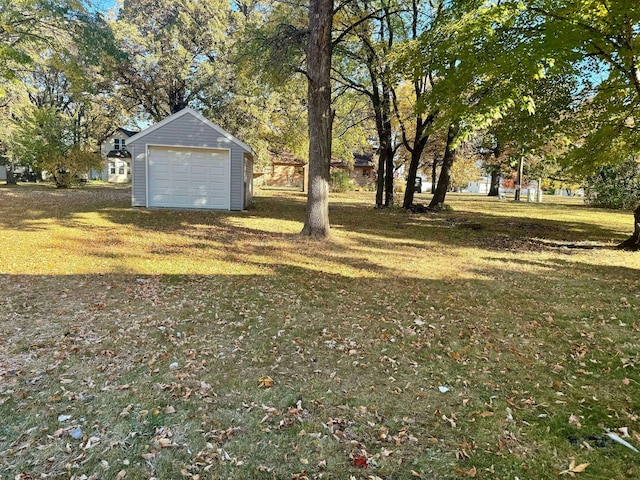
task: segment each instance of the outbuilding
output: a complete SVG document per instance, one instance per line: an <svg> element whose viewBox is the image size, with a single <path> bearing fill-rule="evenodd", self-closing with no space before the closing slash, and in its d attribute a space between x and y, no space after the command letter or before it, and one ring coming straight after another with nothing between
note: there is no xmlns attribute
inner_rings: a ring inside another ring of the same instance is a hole
<svg viewBox="0 0 640 480"><path fill-rule="evenodd" d="M191 108L186 108L127 139L127 147L132 157L132 205L136 207L186 209L242 210L251 204L253 193L253 167L255 155L250 147Z"/></svg>

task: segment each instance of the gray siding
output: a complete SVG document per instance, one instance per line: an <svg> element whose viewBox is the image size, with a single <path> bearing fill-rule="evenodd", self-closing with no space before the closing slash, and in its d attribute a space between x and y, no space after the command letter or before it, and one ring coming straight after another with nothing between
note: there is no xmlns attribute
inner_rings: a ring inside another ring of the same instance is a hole
<svg viewBox="0 0 640 480"><path fill-rule="evenodd" d="M244 149L197 118L190 114L185 114L163 125L139 139L129 143L128 148L132 154L132 206L146 206L146 145L193 147L220 149L229 149L231 153L230 157L231 165L231 187L230 210L241 210L245 209L244 184Z"/></svg>
<svg viewBox="0 0 640 480"><path fill-rule="evenodd" d="M251 155L245 154L244 158L245 162L245 166L244 179L245 199L244 208L246 209L252 203L253 193L253 159Z"/></svg>
<svg viewBox="0 0 640 480"><path fill-rule="evenodd" d="M132 206L137 207L142 207L146 206L146 147L143 145L130 145L128 148L132 155L132 162L131 166L132 172Z"/></svg>
<svg viewBox="0 0 640 480"><path fill-rule="evenodd" d="M197 118L189 114L185 114L173 120L154 131L147 134L134 144L141 142L148 144L191 147L195 146L225 149L233 148L236 144L207 125L203 123Z"/></svg>

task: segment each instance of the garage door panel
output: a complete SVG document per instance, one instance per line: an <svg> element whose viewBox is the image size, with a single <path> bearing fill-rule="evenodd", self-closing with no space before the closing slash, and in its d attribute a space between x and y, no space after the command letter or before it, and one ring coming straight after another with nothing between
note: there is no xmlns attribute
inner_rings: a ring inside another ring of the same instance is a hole
<svg viewBox="0 0 640 480"><path fill-rule="evenodd" d="M172 173L175 175L188 175L189 173L189 166L186 164L174 164L172 169Z"/></svg>
<svg viewBox="0 0 640 480"><path fill-rule="evenodd" d="M225 152L205 150L193 150L172 148L153 147L149 148L149 206L222 209L230 209L230 169L229 154Z"/></svg>
<svg viewBox="0 0 640 480"><path fill-rule="evenodd" d="M171 186L171 180L167 179L159 179L158 178L157 183L158 188L163 189L170 190Z"/></svg>
<svg viewBox="0 0 640 480"><path fill-rule="evenodd" d="M174 194L172 197L173 200L177 206L188 207L190 206L190 201L191 199L189 195Z"/></svg>
<svg viewBox="0 0 640 480"><path fill-rule="evenodd" d="M188 189L189 187L189 182L186 178L185 180L173 180L172 184L174 191L183 191Z"/></svg>
<svg viewBox="0 0 640 480"><path fill-rule="evenodd" d="M192 175L205 176L208 174L207 167L204 165L193 165L191 168L191 173Z"/></svg>
<svg viewBox="0 0 640 480"><path fill-rule="evenodd" d="M170 165L164 161L160 161L158 160L150 165L150 167L152 167L156 173L161 174L169 174L170 172Z"/></svg>
<svg viewBox="0 0 640 480"><path fill-rule="evenodd" d="M168 206L170 201L170 195L156 194L153 197L154 202L153 205L156 206Z"/></svg>

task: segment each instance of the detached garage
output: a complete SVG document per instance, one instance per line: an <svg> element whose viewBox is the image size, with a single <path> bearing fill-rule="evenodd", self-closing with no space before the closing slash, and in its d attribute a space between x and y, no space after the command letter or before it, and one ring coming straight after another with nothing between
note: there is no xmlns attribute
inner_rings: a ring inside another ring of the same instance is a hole
<svg viewBox="0 0 640 480"><path fill-rule="evenodd" d="M137 207L157 207L189 209L243 210L251 203L253 191L253 173L254 153L247 145L211 122L192 109L187 108L129 138L127 147L132 156L132 206Z"/></svg>

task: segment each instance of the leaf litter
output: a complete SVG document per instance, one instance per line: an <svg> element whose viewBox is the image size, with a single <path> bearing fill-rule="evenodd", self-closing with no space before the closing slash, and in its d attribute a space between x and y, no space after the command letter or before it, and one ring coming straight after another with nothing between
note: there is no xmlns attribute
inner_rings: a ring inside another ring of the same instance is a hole
<svg viewBox="0 0 640 480"><path fill-rule="evenodd" d="M565 428L588 431L604 420L594 379L606 384L613 397L605 414L626 423L631 442L639 430L637 414L625 400L638 386L624 380L636 366L637 347L628 338L635 322L624 311L637 309L638 298L628 293L631 284L615 276L588 295L581 294L579 285L554 293L563 283L548 269L547 285L536 284L509 256L502 259L505 269L490 268L498 287L532 296L532 304L547 299L547 311L540 315L535 305L520 304L524 312L513 314L480 282L453 276L444 287L421 277L388 284L386 280L370 280L280 267L279 283L217 277L170 278L152 274L71 276L60 291L60 277L14 276L1 282L3 291L11 292L3 321L7 351L1 358L0 406L21 412L0 437L0 453L11 474L39 471L37 465L48 465L50 475L63 474L79 479L96 467L121 478L160 476L169 462L192 478L212 473L219 476L259 471L288 477L317 478L336 469L381 479L399 472L419 478L483 475L484 469L475 466L495 464L495 476L508 474L510 458L523 464L534 455L553 457L545 443L570 454L572 446L553 441L558 422ZM593 472L603 460L585 448L588 459L556 471L536 472L536 478L552 478L561 472L578 475L585 462ZM295 245L277 246L274 238L260 237L283 258ZM257 252L244 240L225 232L244 255ZM534 259L549 267L559 260L537 253ZM270 387L255 388L261 377L276 378ZM609 303L608 289L627 302ZM364 241L355 237L342 240L351 248ZM439 395L433 384L451 388L447 395ZM70 433L77 428L82 435L75 440ZM364 302L362 289L373 293ZM577 268L579 277L593 276ZM512 279L514 270L526 279ZM260 453L270 448L272 457Z"/></svg>

